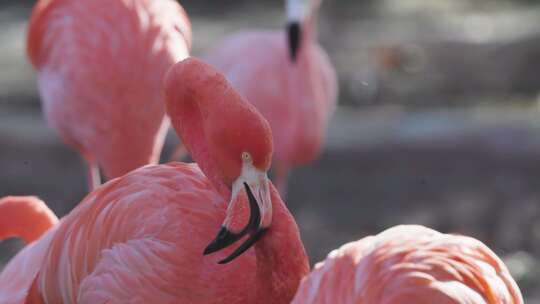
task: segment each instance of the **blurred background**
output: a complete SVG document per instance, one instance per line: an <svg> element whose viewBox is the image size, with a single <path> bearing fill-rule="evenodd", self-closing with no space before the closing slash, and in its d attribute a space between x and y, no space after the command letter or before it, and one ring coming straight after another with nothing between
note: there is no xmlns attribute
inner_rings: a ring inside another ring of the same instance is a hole
<svg viewBox="0 0 540 304"><path fill-rule="evenodd" d="M342 244L399 224L423 224L441 231L467 234L482 240L504 259L525 295L528 303L540 303L540 144L540 105L537 99L540 87L540 1L532 0L326 0L319 20L320 40L336 66L340 82L340 105L330 125L324 152L312 166L298 169L291 175L287 203L297 220L312 263L323 259L329 251ZM26 25L34 0L0 0L0 195L38 195L60 216L66 215L86 193L85 169L77 153L64 146L43 120L33 72L25 57ZM192 19L194 34L194 55L200 54L226 34L245 28L285 28L282 1L222 0L184 0L183 4ZM21 246L16 239L0 243L0 269ZM168 155L176 140L171 132L164 155Z"/></svg>

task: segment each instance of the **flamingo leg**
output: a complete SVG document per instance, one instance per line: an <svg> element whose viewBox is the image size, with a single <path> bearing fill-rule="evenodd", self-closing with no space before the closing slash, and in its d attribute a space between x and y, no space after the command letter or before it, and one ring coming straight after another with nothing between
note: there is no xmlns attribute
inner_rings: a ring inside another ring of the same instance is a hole
<svg viewBox="0 0 540 304"><path fill-rule="evenodd" d="M87 176L88 186L89 192L91 192L101 185L101 178L100 174L99 167L95 161L93 161L87 160Z"/></svg>
<svg viewBox="0 0 540 304"><path fill-rule="evenodd" d="M171 155L169 159L169 161L180 161L185 158L188 154L188 152L185 146L181 143L179 143Z"/></svg>

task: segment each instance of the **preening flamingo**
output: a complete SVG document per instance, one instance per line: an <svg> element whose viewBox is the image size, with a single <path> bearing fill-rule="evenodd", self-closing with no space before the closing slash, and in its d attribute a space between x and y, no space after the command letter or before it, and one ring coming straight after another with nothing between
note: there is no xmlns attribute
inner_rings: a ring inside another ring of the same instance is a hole
<svg viewBox="0 0 540 304"><path fill-rule="evenodd" d="M249 31L238 33L226 38L207 54L205 60L225 73L228 79L239 92L260 111L270 124L274 138L274 181L283 196L286 187L287 177L291 167L308 163L314 160L320 151L328 120L335 108L337 97L337 83L335 71L326 53L317 41L316 21L321 0L287 0L286 5L288 16L288 31Z"/></svg>
<svg viewBox="0 0 540 304"><path fill-rule="evenodd" d="M175 163L147 166L108 182L91 193L45 237L34 243L36 251L31 248L16 256L14 262L45 254L43 263L36 269L32 284L12 290L12 294L27 294L27 303L281 303L290 303L302 277L308 273L309 265L296 223L267 177L267 171L271 165L272 141L270 127L263 117L230 86L222 75L197 59L186 59L172 67L165 80L165 91L168 113L176 130L198 164ZM243 243L234 249L231 245L240 239ZM4 293L0 303L11 295Z"/></svg>
<svg viewBox="0 0 540 304"><path fill-rule="evenodd" d="M445 234L420 226L397 226L374 236L367 237L355 242L349 243L330 253L325 261L316 265L312 273L303 280L292 304L354 303L359 304L402 304L406 303L427 304L523 304L523 299L518 287L501 260L486 246L478 240L464 236Z"/></svg>
<svg viewBox="0 0 540 304"><path fill-rule="evenodd" d="M175 63L187 57L191 42L191 30L188 18L182 7L174 0L40 0L35 6L30 21L27 40L28 57L38 72L37 79L45 115L50 125L56 129L64 141L79 151L88 164L90 190L100 184L100 165L106 178L118 177L138 167L158 161L169 123L166 118L161 86L166 71Z"/></svg>
<svg viewBox="0 0 540 304"><path fill-rule="evenodd" d="M47 241L42 240L38 242L34 242L59 221L54 214L45 204L45 203L36 197L30 196L11 196L0 199L0 240L12 237L20 237L27 245L5 268L0 276L0 303L7 304L24 303L27 293L28 288L43 262Z"/></svg>

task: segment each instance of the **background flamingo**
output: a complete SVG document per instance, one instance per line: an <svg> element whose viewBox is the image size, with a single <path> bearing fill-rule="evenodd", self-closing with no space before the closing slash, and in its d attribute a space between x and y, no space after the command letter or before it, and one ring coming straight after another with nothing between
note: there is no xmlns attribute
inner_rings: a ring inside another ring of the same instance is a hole
<svg viewBox="0 0 540 304"><path fill-rule="evenodd" d="M42 236L45 232L56 224L58 220L54 214L45 204L45 203L36 197L30 196L23 196L19 197L11 196L0 199L0 241L10 237L20 237L27 245L5 268L0 276L0 302L6 304L23 303L27 295L27 291L40 266L42 265L47 241L33 242Z"/></svg>
<svg viewBox="0 0 540 304"><path fill-rule="evenodd" d="M228 37L206 55L206 60L222 71L237 90L263 114L270 124L274 138L275 148L274 170L275 182L283 195L288 173L291 167L311 162L319 154L328 119L334 110L337 94L337 82L334 69L326 53L317 42L317 32L316 28L317 14L322 0L287 0L288 36L283 31L246 31ZM174 157L179 157L177 152Z"/></svg>
<svg viewBox="0 0 540 304"><path fill-rule="evenodd" d="M40 257L45 249L45 261L33 272L38 273L32 285L21 286L0 298L0 303L14 294L28 294L27 303L289 303L302 277L307 274L309 266L296 224L266 175L271 160L272 144L270 128L261 115L232 89L223 76L196 59L187 59L172 68L166 79L167 108L174 126L198 164L173 163L159 166L147 166L107 183L90 194L45 237L16 257L11 263L23 263L27 259ZM250 236L234 251L226 247L246 235ZM222 226L216 239L208 244ZM247 250L254 245L255 250Z"/></svg>
<svg viewBox="0 0 540 304"><path fill-rule="evenodd" d="M522 304L523 300L519 289L503 263L491 250L478 240L464 236L444 234L421 226L397 226L374 236L367 237L355 242L349 243L330 253L325 261L316 265L314 270L302 283L292 303L296 304L307 303L313 304L332 303L376 303L395 304L399 303L478 304Z"/></svg>
<svg viewBox="0 0 540 304"><path fill-rule="evenodd" d="M28 57L38 71L38 84L45 115L50 125L56 129L65 142L78 150L88 163L89 180L91 189L100 183L99 165L108 179L120 176L142 165L157 162L163 143L168 123L165 118L164 102L161 93L161 84L164 74L171 65L186 57L191 43L190 23L182 7L172 0L41 0L35 5L30 22L27 40Z"/></svg>
<svg viewBox="0 0 540 304"><path fill-rule="evenodd" d="M32 242L39 238L43 233L58 222L56 215L50 210L42 200L34 196L10 196L0 199L0 239L5 239L11 237L21 237L27 244Z"/></svg>

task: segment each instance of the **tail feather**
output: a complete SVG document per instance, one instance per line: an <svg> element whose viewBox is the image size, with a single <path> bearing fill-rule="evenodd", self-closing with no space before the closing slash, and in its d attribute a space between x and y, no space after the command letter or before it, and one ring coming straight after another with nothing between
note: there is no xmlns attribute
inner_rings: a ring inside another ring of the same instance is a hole
<svg viewBox="0 0 540 304"><path fill-rule="evenodd" d="M20 237L28 244L40 238L46 231L57 223L58 219L54 213L48 208L46 204L37 197L29 196L10 196L0 199L0 240L12 237Z"/></svg>

